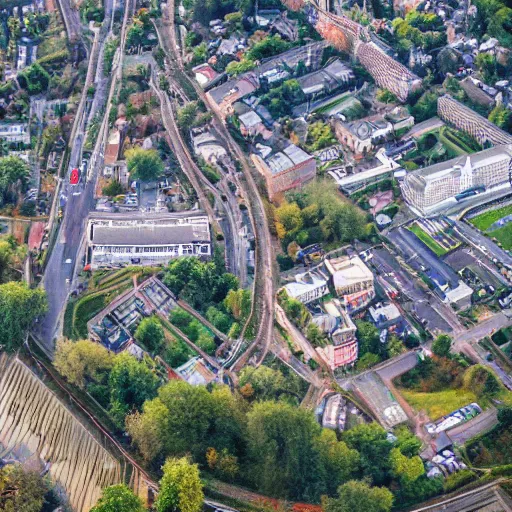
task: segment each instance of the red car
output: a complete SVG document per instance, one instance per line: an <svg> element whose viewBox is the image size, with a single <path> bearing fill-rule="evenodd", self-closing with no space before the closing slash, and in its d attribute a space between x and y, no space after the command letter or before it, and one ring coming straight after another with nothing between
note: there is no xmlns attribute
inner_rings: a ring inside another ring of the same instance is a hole
<svg viewBox="0 0 512 512"><path fill-rule="evenodd" d="M71 171L70 180L70 184L73 185L77 185L80 179L80 174L79 170L75 168Z"/></svg>

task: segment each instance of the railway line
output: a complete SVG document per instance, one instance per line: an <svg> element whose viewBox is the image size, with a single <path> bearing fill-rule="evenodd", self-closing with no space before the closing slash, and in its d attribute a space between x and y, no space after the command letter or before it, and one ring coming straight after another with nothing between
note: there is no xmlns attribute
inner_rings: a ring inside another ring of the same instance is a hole
<svg viewBox="0 0 512 512"><path fill-rule="evenodd" d="M176 34L174 22L174 4L167 2L163 15L163 22L165 35L161 33L162 46L171 63L174 72L181 73L194 89L197 95L209 109L213 115L214 125L233 156L241 164L242 172L239 181L241 194L248 206L248 210L255 236L255 263L253 289L253 299L250 316L243 328L239 342L234 346L228 359L229 364L234 370L238 370L244 366L254 354L255 364L261 364L268 352L273 336L274 318L275 282L273 248L265 208L253 174L254 170L249 163L245 155L230 133L218 108L208 97L200 87L186 75L176 39ZM257 325L254 341L250 342L244 340L246 332L251 325Z"/></svg>

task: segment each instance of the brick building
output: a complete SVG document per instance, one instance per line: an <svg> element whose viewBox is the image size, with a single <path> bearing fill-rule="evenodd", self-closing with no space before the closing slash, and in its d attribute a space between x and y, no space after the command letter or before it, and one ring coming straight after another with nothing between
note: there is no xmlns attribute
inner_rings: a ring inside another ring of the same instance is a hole
<svg viewBox="0 0 512 512"><path fill-rule="evenodd" d="M301 186L314 178L316 174L316 159L292 143L284 149L266 158L255 154L250 156L259 172L264 176L266 183L269 196L271 200L279 193Z"/></svg>

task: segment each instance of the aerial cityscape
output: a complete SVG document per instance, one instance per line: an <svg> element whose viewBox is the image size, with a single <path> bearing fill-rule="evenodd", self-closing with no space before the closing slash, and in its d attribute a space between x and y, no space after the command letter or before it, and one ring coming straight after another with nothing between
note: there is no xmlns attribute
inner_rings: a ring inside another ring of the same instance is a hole
<svg viewBox="0 0 512 512"><path fill-rule="evenodd" d="M512 512L512 0L35 0L0 0L0 512Z"/></svg>

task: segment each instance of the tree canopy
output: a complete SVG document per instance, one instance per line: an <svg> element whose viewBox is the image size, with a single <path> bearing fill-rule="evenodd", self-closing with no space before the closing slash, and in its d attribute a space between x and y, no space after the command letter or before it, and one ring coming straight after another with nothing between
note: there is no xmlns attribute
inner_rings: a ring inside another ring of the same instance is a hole
<svg viewBox="0 0 512 512"><path fill-rule="evenodd" d="M433 341L432 348L432 352L436 355L440 357L447 357L450 353L452 341L451 337L445 334L441 334Z"/></svg>
<svg viewBox="0 0 512 512"><path fill-rule="evenodd" d="M204 499L198 466L192 463L186 458L170 458L165 463L163 467L163 476L160 482L160 490L155 505L156 512L200 512L203 507L203 499Z"/></svg>
<svg viewBox="0 0 512 512"><path fill-rule="evenodd" d="M15 202L17 198L17 193L24 191L29 181L30 173L28 166L22 159L16 156L6 156L1 158L0 159L0 207L3 202Z"/></svg>
<svg viewBox="0 0 512 512"><path fill-rule="evenodd" d="M164 165L157 150L151 149L146 150L140 147L135 147L126 151L125 154L128 170L132 179L137 179L143 182L148 182L157 180L163 173L164 169Z"/></svg>
<svg viewBox="0 0 512 512"><path fill-rule="evenodd" d="M143 319L138 326L134 334L134 336L138 343L142 345L146 350L152 353L157 352L163 345L165 338L165 334L162 326L157 316L152 316Z"/></svg>
<svg viewBox="0 0 512 512"><path fill-rule="evenodd" d="M327 499L324 504L324 508L325 512L389 512L393 504L393 495L387 488L381 487L371 487L367 482L351 481L339 487L338 492L338 498Z"/></svg>
<svg viewBox="0 0 512 512"><path fill-rule="evenodd" d="M91 512L143 512L146 510L143 506L142 501L139 497L135 495L133 491L124 484L119 484L108 487L103 490L102 495L95 506L91 510Z"/></svg>
<svg viewBox="0 0 512 512"><path fill-rule="evenodd" d="M30 289L25 284L16 282L10 282L0 285L0 344L8 351L14 351L18 349L23 342L26 334L37 318L46 312L47 308L46 296L44 291L40 289Z"/></svg>

